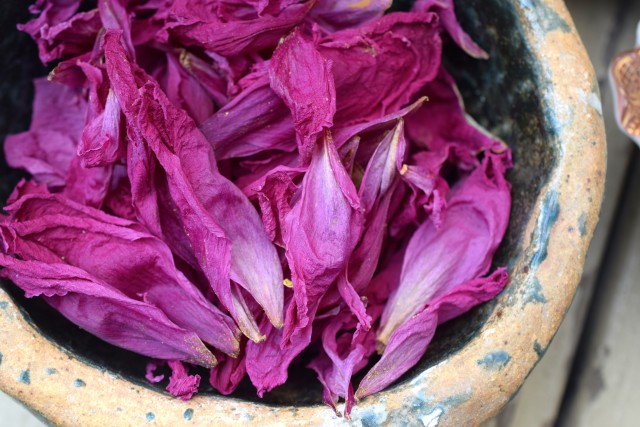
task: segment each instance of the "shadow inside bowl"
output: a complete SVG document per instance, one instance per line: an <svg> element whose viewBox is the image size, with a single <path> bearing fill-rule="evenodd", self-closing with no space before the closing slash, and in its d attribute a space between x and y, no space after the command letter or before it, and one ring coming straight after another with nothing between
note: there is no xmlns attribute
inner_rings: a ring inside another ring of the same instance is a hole
<svg viewBox="0 0 640 427"><path fill-rule="evenodd" d="M521 250L520 243L534 204L553 166L557 153L553 137L545 126L545 111L541 96L541 82L538 66L528 48L513 5L508 0L458 0L456 4L458 15L463 27L491 55L488 61L470 59L450 42L446 44L445 63L458 82L469 113L484 127L507 142L513 151L514 167L508 177L513 186L513 200L511 221L505 238L494 261L495 266L510 266ZM28 129L33 95L32 79L47 72L38 61L35 45L28 36L15 30L15 23L28 21L29 15L23 0L5 0L0 15L0 103L4 108L0 118L0 141L8 134ZM24 299L23 292L12 284L6 282L1 284L37 331L75 357L101 370L107 370L137 384L163 392L163 383L151 385L144 378L147 358L107 344L75 326L38 298ZM499 309L495 300L477 307L463 316L440 327L424 358L395 384L400 384L459 350L471 340L492 312ZM245 380L232 397L269 404L304 406L321 402L321 387L313 372L302 365L291 369L288 382L259 400L254 388ZM0 201L4 202L23 173L9 169L2 154L0 160ZM203 393L215 393L206 380ZM407 7L404 0L396 5L400 9ZM504 292L510 292L510 285Z"/></svg>

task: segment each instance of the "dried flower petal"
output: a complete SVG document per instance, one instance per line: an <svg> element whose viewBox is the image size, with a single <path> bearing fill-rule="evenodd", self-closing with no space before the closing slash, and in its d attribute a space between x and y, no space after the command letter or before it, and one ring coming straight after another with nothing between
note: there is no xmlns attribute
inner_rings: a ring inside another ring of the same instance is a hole
<svg viewBox="0 0 640 427"><path fill-rule="evenodd" d="M417 363L424 354L435 332L436 326L462 314L479 304L494 298L504 287L509 279L504 269L499 269L486 278L474 279L467 283L458 285L431 301L428 306L424 308L410 318L392 334L381 358L362 380L356 393L356 398L360 399L384 389Z"/></svg>
<svg viewBox="0 0 640 427"><path fill-rule="evenodd" d="M310 315L315 309L331 284L346 266L350 255L360 236L363 222L357 193L339 158L330 136L326 132L323 142L315 148L309 168L302 182L299 199L285 219L287 232L285 236L286 254L292 274L295 303L289 307L285 327L285 339L289 340L295 332L311 323L312 319Z"/></svg>
<svg viewBox="0 0 640 427"><path fill-rule="evenodd" d="M193 248L194 256L221 301L239 323L240 329L252 339L261 340L260 335L238 292L229 284L229 278L246 289L261 306L276 327L282 327L282 307L283 301L282 272L277 252L264 231L258 214L242 192L218 172L212 150L202 134L185 112L172 105L155 82L127 61L117 32L106 32L105 45L108 72L128 122L131 146L138 145L141 152L146 149L151 151L166 174L168 191L180 213L173 224L182 224L187 238ZM148 186L150 182L135 176L137 171L131 171L130 180ZM164 121L161 117L170 117L171 125ZM228 212L233 212L234 218L229 221ZM156 213L160 209L155 205L151 207ZM177 241L185 241L181 236ZM153 223L156 217L148 220ZM147 171L142 176L149 176ZM136 193L134 188L134 204Z"/></svg>
<svg viewBox="0 0 640 427"><path fill-rule="evenodd" d="M333 117L336 111L336 94L332 72L332 62L322 57L318 51L314 42L304 35L302 29L298 28L282 40L272 57L270 67L270 78L271 88L280 96L291 111L294 125L296 129L299 153L305 162L310 158L318 136L324 129L333 126Z"/></svg>
<svg viewBox="0 0 640 427"><path fill-rule="evenodd" d="M406 252L398 291L389 300L382 318L378 339L382 345L386 345L392 333L433 299L447 292L456 286L486 274L490 267L493 256L506 230L510 209L510 187L504 177L505 168L511 165L507 155L488 153L481 166L453 189L448 205L444 222L440 228L436 228L432 221L426 221L413 235Z"/></svg>
<svg viewBox="0 0 640 427"><path fill-rule="evenodd" d="M42 295L49 304L71 321L96 336L114 345L157 359L177 359L208 367L214 366L216 362L214 357L194 333L178 327L168 319L161 310L149 304L128 298L108 285L94 278L82 270L66 264L45 263L37 261L22 261L0 253L0 265L5 268L0 271L0 276L11 281L24 290L27 297Z"/></svg>
<svg viewBox="0 0 640 427"><path fill-rule="evenodd" d="M442 25L456 43L468 54L473 57L481 59L488 59L488 54L472 40L470 36L462 29L455 15L454 0L417 0L413 5L412 10L418 12L436 12L440 18Z"/></svg>

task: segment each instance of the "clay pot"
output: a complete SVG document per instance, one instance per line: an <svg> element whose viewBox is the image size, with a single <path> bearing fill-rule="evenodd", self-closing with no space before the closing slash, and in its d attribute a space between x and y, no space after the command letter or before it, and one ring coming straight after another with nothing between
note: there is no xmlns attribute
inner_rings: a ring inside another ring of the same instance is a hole
<svg viewBox="0 0 640 427"><path fill-rule="evenodd" d="M508 177L513 184L513 208L511 224L494 264L508 266L512 281L497 299L442 327L424 359L396 385L359 403L348 422L320 403L318 387L310 372L291 372L292 383L259 400L248 390L226 398L207 391L184 403L143 380L145 359L103 343L73 326L38 299L26 300L15 286L5 283L0 290L0 388L56 426L219 425L269 426L390 425L455 426L477 424L495 414L513 396L547 348L574 295L600 207L605 173L605 143L597 83L589 59L562 1L459 0L456 5L463 25L490 54L488 62L469 59L450 47L446 64L459 81L470 114L512 146L515 167ZM31 40L13 31L14 23L28 19L23 0L3 1L4 14L0 15L1 40L0 93L3 106L0 122L0 134L24 130L28 125L31 94L30 78L44 71L38 66ZM4 200L19 175L3 166L0 197Z"/></svg>

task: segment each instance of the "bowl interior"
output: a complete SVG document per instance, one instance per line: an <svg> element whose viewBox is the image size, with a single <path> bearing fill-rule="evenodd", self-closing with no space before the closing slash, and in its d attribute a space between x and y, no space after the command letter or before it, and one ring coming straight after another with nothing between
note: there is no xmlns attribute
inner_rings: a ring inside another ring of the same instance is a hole
<svg viewBox="0 0 640 427"><path fill-rule="evenodd" d="M549 141L554 140L545 126L545 113L540 96L539 65L529 51L519 19L511 2L507 0L457 0L456 5L458 16L464 28L491 55L488 61L470 59L451 43L446 44L445 63L458 82L470 115L486 128L506 141L513 151L514 167L508 177L513 186L512 216L506 236L494 261L497 266L508 265L519 252L525 226L542 187L550 173L558 151ZM3 107L0 116L0 141L6 134L19 132L28 128L33 94L31 80L48 72L39 62L35 45L29 37L15 29L15 24L30 19L23 0L5 0L0 9L0 103ZM102 370L107 370L128 380L163 392L163 384L151 385L144 378L146 358L105 343L73 325L38 298L25 299L22 291L9 282L0 284L14 300L30 323L46 338L56 343L70 354ZM465 315L442 326L421 362L397 382L403 382L462 348L472 338L492 312L501 309L495 301L477 307ZM321 389L312 371L301 367L290 370L290 381L259 400L250 384L244 382L234 394L237 398L279 405L307 405L321 402ZM16 183L25 174L8 168L2 154L0 158L0 202L4 202ZM409 2L402 0L394 6L405 10ZM203 393L215 393L211 388Z"/></svg>

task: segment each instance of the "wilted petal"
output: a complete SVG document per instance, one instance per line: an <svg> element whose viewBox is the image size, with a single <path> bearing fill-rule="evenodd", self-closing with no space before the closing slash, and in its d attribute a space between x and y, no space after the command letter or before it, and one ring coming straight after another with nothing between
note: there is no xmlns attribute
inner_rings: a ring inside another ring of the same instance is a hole
<svg viewBox="0 0 640 427"><path fill-rule="evenodd" d="M441 24L453 39L465 52L473 57L481 59L488 59L488 54L482 48L477 45L461 27L455 15L454 0L417 0L413 5L412 10L418 12L433 12L437 13L441 20Z"/></svg>
<svg viewBox="0 0 640 427"><path fill-rule="evenodd" d="M201 377L198 375L189 375L187 370L183 363L178 360L169 360L168 364L172 371L172 373L169 379L169 383L166 389L173 395L184 401L189 400L198 390Z"/></svg>
<svg viewBox="0 0 640 427"><path fill-rule="evenodd" d="M246 373L245 355L244 353L236 358L232 358L224 355L219 356L218 359L219 363L216 367L210 370L210 375L209 382L218 392L224 395L229 395L236 389Z"/></svg>
<svg viewBox="0 0 640 427"><path fill-rule="evenodd" d="M180 63L183 68L193 76L214 101L218 108L226 104L228 100L227 92L228 88L228 83L222 72L217 69L215 62L208 62L192 53L184 50L180 54Z"/></svg>
<svg viewBox="0 0 640 427"><path fill-rule="evenodd" d="M344 29L357 27L381 17L390 6L392 2L388 0L318 0L310 11L308 19L319 24L325 31L332 32Z"/></svg>
<svg viewBox="0 0 640 427"><path fill-rule="evenodd" d="M417 145L425 148L439 155L446 154L448 160L464 171L470 171L476 168L479 164L477 157L478 153L486 149L504 150L504 144L479 126L472 118L465 113L463 101L455 82L445 69L441 67L436 78L425 86L421 93L429 98L429 102L424 103L405 119L408 138Z"/></svg>
<svg viewBox="0 0 640 427"><path fill-rule="evenodd" d="M105 166L110 165L118 161L123 154L121 142L121 110L119 105L112 90L109 90L103 110L87 124L82 133L78 149L78 154L82 159L85 167Z"/></svg>
<svg viewBox="0 0 640 427"><path fill-rule="evenodd" d="M383 345L387 343L392 333L434 298L445 293L456 286L486 274L490 267L493 256L506 230L510 209L510 186L504 177L505 170L510 164L508 153L496 154L488 152L481 167L477 169L453 189L448 205L444 222L440 228L436 228L432 221L427 221L413 234L405 255L399 289L389 300L382 318L378 339Z"/></svg>
<svg viewBox="0 0 640 427"><path fill-rule="evenodd" d="M365 306L360 296L349 282L344 275L339 275L337 282L337 287L341 296L353 314L358 320L358 330L368 331L371 327L371 317L367 314Z"/></svg>
<svg viewBox="0 0 640 427"><path fill-rule="evenodd" d="M195 286L176 268L170 250L163 242L149 234L137 224L105 214L100 211L79 205L59 195L52 195L39 193L25 194L14 203L4 208L12 214L5 226L15 231L22 244L11 253L24 259L47 260L41 258L44 250L67 263L82 269L98 279L117 289L130 298L141 299L163 310L169 319L181 327L195 332L204 341L229 354L237 354L239 347L235 325L229 318L208 302Z"/></svg>
<svg viewBox="0 0 640 427"><path fill-rule="evenodd" d="M288 370L291 363L310 343L312 330L310 323L290 339L289 345L283 348L281 344L283 340L283 330L275 329L268 321L262 321L261 326L266 336L266 340L261 343L248 342L246 349L246 365L247 373L252 383L256 388L260 398L267 392L280 385L284 384L288 376ZM293 305L293 299L289 305Z"/></svg>
<svg viewBox="0 0 640 427"><path fill-rule="evenodd" d="M193 254L221 301L242 327L252 325L244 322L235 311L245 304L238 298L241 294L230 287L229 278L247 290L263 308L276 327L281 327L283 298L281 265L276 249L268 239L256 210L241 191L218 172L211 147L194 123L184 111L173 106L154 81L127 60L117 32L107 32L105 39L107 67L115 92L127 118L131 145L138 146L141 155L149 155L149 149L165 173L168 192L175 204L174 224L182 224L184 232L193 249ZM144 180L134 175L139 172L132 168L130 175L135 202L135 183L141 186L141 195L148 198ZM254 339L259 339L259 332L253 327L251 331L243 330ZM152 212L158 212L159 208L149 199ZM244 310L244 315L251 321L251 314ZM142 171L144 176L149 176L149 171ZM158 221L152 216L148 221ZM230 221L229 213L234 214Z"/></svg>
<svg viewBox="0 0 640 427"><path fill-rule="evenodd" d="M165 29L171 35L187 46L196 45L225 56L231 56L241 53L256 52L262 49L275 48L280 38L296 25L302 21L313 4L312 0L298 3L284 3L282 8L260 16L256 13L244 10L237 14L229 14L222 18L216 12L218 8L218 3L212 0L181 0L173 3Z"/></svg>
<svg viewBox="0 0 640 427"><path fill-rule="evenodd" d="M76 12L80 4L79 0L64 1L60 0L44 0L29 8L32 13L41 12L39 17L32 20L25 24L19 24L17 28L31 35L38 45L39 55L42 62L47 63L58 59L72 57L90 51L93 47L97 34L101 27L101 22L96 9L88 12Z"/></svg>
<svg viewBox="0 0 640 427"><path fill-rule="evenodd" d="M326 133L323 142L316 147L308 170L302 182L299 199L286 218L286 231L285 242L287 259L291 268L296 309L285 326L285 339L289 339L296 331L311 323L309 313L314 312L323 296L331 284L344 269L361 233L362 225L362 215L357 194L354 185L344 169L330 135Z"/></svg>
<svg viewBox="0 0 640 427"><path fill-rule="evenodd" d="M295 136L290 112L282 101L270 87L267 73L264 69L255 76L255 80L236 97L200 125L201 130L211 144L218 160L237 157L243 157L269 150L294 151L296 147Z"/></svg>
<svg viewBox="0 0 640 427"><path fill-rule="evenodd" d="M167 64L165 82L163 89L167 96L176 106L185 110L196 123L200 123L211 116L215 109L213 101L196 80L184 68L173 54L167 52Z"/></svg>
<svg viewBox="0 0 640 427"><path fill-rule="evenodd" d="M145 377L149 382L153 383L157 383L163 380L165 376L163 374L159 375L155 375L155 371L161 367L165 363L162 361L154 361L147 362L146 368L146 372Z"/></svg>
<svg viewBox="0 0 640 427"><path fill-rule="evenodd" d="M333 122L340 126L371 121L398 110L409 103L423 86L435 77L440 65L441 49L438 20L436 14L402 13L392 13L360 28L344 30L332 34L319 41L318 50L322 56L334 63L332 69L335 81L337 111Z"/></svg>
<svg viewBox="0 0 640 427"><path fill-rule="evenodd" d="M402 163L406 144L403 127L401 119L395 128L387 133L374 152L365 171L359 191L360 200L365 212L365 226L362 237L349 261L348 276L356 292L360 293L368 285L376 270L386 234L390 206L395 187L398 185L398 164Z"/></svg>
<svg viewBox="0 0 640 427"><path fill-rule="evenodd" d="M127 0L98 0L98 9L101 21L104 28L107 29L122 30L124 42L128 52L135 57L135 50L131 35L131 16L125 7Z"/></svg>
<svg viewBox="0 0 640 427"><path fill-rule="evenodd" d="M46 184L51 188L59 188L64 186L70 162L75 155L76 143L72 138L59 132L42 129L43 130L32 130L18 134L7 136L4 143L5 160L13 168L26 169L39 182Z"/></svg>
<svg viewBox="0 0 640 427"><path fill-rule="evenodd" d="M297 28L283 40L275 51L271 59L270 70L270 78L271 88L280 96L291 111L297 135L299 152L303 160L309 160L318 136L325 128L330 128L333 124L333 117L336 111L336 92L333 79L331 62L321 56L316 47L314 42L304 35L301 28Z"/></svg>
<svg viewBox="0 0 640 427"><path fill-rule="evenodd" d="M362 381L356 394L356 398L360 399L377 392L385 388L416 364L424 354L433 337L437 325L445 322L466 312L472 308L495 297L504 287L508 281L508 277L504 269L499 269L486 278L475 279L467 283L455 287L439 297L431 301L427 306L411 317L401 326L393 332L381 358L367 374Z"/></svg>
<svg viewBox="0 0 640 427"><path fill-rule="evenodd" d="M0 253L0 265L5 268L0 271L0 276L10 280L25 291L27 297L42 295L49 304L71 321L96 336L114 345L151 357L161 359L176 359L211 368L216 362L214 357L194 333L180 328L170 321L161 310L149 304L131 299L78 268L65 264L52 264L35 261L21 261Z"/></svg>
<svg viewBox="0 0 640 427"><path fill-rule="evenodd" d="M79 90L74 89L58 84L49 82L46 78L34 79L34 93L33 110L30 130L16 135L8 135L4 144L4 149L7 162L12 168L23 168L33 175L38 181L46 184L53 188L63 186L65 182L70 163L75 155L76 145L85 120L87 105Z"/></svg>
<svg viewBox="0 0 640 427"><path fill-rule="evenodd" d="M85 205L95 207L101 207L106 197L112 177L112 166L86 168L82 163L82 159L77 156L72 159L69 169L65 187L63 193L72 200Z"/></svg>

